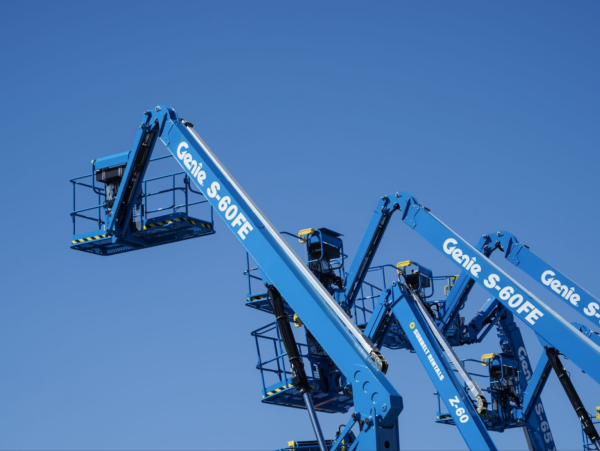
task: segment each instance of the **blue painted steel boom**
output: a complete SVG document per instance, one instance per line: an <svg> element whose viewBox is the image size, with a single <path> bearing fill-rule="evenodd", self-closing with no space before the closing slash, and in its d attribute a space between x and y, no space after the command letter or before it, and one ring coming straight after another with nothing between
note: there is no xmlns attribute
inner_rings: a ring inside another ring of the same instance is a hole
<svg viewBox="0 0 600 451"><path fill-rule="evenodd" d="M545 287L548 291L559 298L585 318L600 325L600 299L593 295L535 254L529 247L521 243L513 234L503 231L499 231L493 234L482 236L486 247L493 249L497 248L503 251L505 258Z"/></svg>
<svg viewBox="0 0 600 451"><path fill-rule="evenodd" d="M444 402L463 438L471 450L497 450L477 410L463 388L461 383L455 374L453 368L445 355L453 351L440 335L436 336L436 327L430 319L427 312L417 294L413 292L405 285L394 282L384 301L392 310L421 362ZM485 414L485 406L483 409L480 413Z"/></svg>
<svg viewBox="0 0 600 451"><path fill-rule="evenodd" d="M522 372L524 377L520 378L521 389L527 393L529 381L532 377L533 367L524 343L521 332L514 320L514 315L503 306L501 311L496 313L503 352L509 352L518 357ZM535 405L535 409L525 409L524 415L525 419L524 433L530 450L543 450L552 451L556 449L554 440L541 398L541 388L536 394L531 405ZM458 314L475 283L475 279L471 277L470 271L464 269L457 279L454 286L446 299L447 312L443 319L442 331L444 332ZM498 247L489 245L489 236L484 236L475 247L486 257L490 257L493 251Z"/></svg>
<svg viewBox="0 0 600 451"><path fill-rule="evenodd" d="M135 163L128 165L115 202L118 207L106 230L118 231L131 209L131 203L145 170L143 166L156 139L160 138L182 167L206 197L239 241L251 255L267 278L273 283L348 379L353 384L355 417L361 422L362 429L352 449L358 450L399 449L397 418L402 408L402 399L380 370L388 365L375 346L366 338L312 273L301 261L193 129L190 124L180 120L173 109L161 105L145 114L129 160Z"/></svg>
<svg viewBox="0 0 600 451"><path fill-rule="evenodd" d="M469 272L469 276L489 292L492 297L496 298L511 312L541 337L565 354L581 369L590 375L596 382L600 383L600 346L584 335L480 252L438 219L424 207L420 205L414 197L406 193L396 193L385 198L382 202L397 205L402 214L403 221L416 231L457 266Z"/></svg>
<svg viewBox="0 0 600 451"><path fill-rule="evenodd" d="M459 311L476 282L490 293L491 299L464 331L452 345L478 342L496 325L505 359L518 359L523 377L516 383L524 394L523 405L516 403L517 416L521 410L525 418L517 417L510 427L520 426L523 420L530 449L552 451L555 447L540 396L549 372L548 360L542 359L534 373L515 317L519 318L536 333L543 345L551 349L558 365L558 349L600 384L600 341L583 326L576 329L487 258L496 249L501 249L507 258L588 319L600 318L600 300L539 258L511 234L504 232L484 236L474 248L405 192L382 197L377 206L345 280L338 277L330 280L338 287L330 290L321 282L332 275L304 265L267 219L187 122L179 118L173 109L159 105L145 114L131 152L120 155L121 160L107 166L112 178L118 170L120 183L110 185L116 192L108 203L109 185L105 195L105 233L100 236L74 236L73 247L106 255L116 252L138 249L214 232L211 224L201 224L202 229L181 233L173 230L170 236L158 234L151 240L144 235L146 226L133 220L142 213L143 181L155 143L160 138L187 174L185 181L194 183L258 265L263 281L277 290L285 300L352 385L354 413L346 429L358 422L360 431L349 450L399 449L398 416L402 409L402 399L386 378L387 363L373 342L381 344L394 316L410 344L403 345L414 349L450 413L452 420L471 449L496 450L486 427L491 418L500 422L498 413L489 409L481 391L462 367L445 336L446 330L459 324ZM443 312L435 316L423 302L419 289L400 279L383 293L363 333L347 314L354 305L392 215L397 210L404 221L460 268L462 272L450 289ZM321 451L332 445L331 451L345 449L343 434L333 445L319 438ZM316 431L318 426L309 390L307 406ZM271 302L279 308L278 319L288 324L283 302ZM478 404L476 408L456 375L457 370ZM168 225L188 221L187 217L166 218ZM286 349L295 350L296 344L291 340ZM111 248L125 242L123 249Z"/></svg>
<svg viewBox="0 0 600 451"><path fill-rule="evenodd" d="M354 303L392 214L397 210L401 212L402 219L463 270L446 300L446 313L441 322L442 332L456 322L457 316L474 284L478 283L496 299L485 314L495 316L493 323L498 325L503 350L518 357L525 377L520 380L521 389L527 392L525 431L530 449L555 450L554 442L540 397L541 387L532 387L528 390L528 382L532 377L531 364L520 332L514 320L514 316L521 318L527 326L533 329L543 343L558 349L600 384L600 346L586 330L578 330L566 321L487 258L496 247L502 249L509 260L545 285L551 291L587 317L600 317L598 299L571 281L558 271L544 262L509 234L498 232L495 242L485 235L475 248L469 244L417 202L415 198L405 192L382 197L376 208L344 284L345 292L340 297L345 309L349 310ZM379 303L365 331L372 339L381 338L381 329L387 321L386 314L390 306ZM409 330L403 318L408 312L394 311L395 315L405 331ZM537 372L532 381L534 386L538 385ZM441 394L440 383L432 377L435 384ZM410 341L414 349L418 349L418 345ZM583 299L581 310L577 303Z"/></svg>

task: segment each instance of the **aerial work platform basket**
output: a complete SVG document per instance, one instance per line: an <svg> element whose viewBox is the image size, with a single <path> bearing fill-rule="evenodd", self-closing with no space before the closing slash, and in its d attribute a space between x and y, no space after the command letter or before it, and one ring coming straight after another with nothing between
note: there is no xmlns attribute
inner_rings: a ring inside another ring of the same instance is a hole
<svg viewBox="0 0 600 451"><path fill-rule="evenodd" d="M71 248L100 255L111 255L207 235L214 234L213 210L202 193L195 188L184 171L167 172L166 163L174 157L167 155L154 158L149 161L153 163L151 173L149 167L142 184L142 190L132 211L131 218L124 236L112 236L106 232L107 215L112 214L111 210L128 158L129 152L92 161L92 173L71 179L72 189L72 229Z"/></svg>
<svg viewBox="0 0 600 451"><path fill-rule="evenodd" d="M256 368L261 372L262 392L262 402L272 404L305 409L302 396L298 388L293 385L292 373L276 322L271 323L251 333L255 339L258 355L258 362ZM339 390L334 390L318 361L320 352L318 343L298 343L298 348L306 369L314 403L314 407L318 411L332 413L346 413L353 404L353 401L350 384Z"/></svg>

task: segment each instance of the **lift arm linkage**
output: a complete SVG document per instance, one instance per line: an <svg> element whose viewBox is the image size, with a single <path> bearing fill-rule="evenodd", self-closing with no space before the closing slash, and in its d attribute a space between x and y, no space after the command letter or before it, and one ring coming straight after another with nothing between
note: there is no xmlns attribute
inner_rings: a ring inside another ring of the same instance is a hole
<svg viewBox="0 0 600 451"><path fill-rule="evenodd" d="M519 328L514 319L514 315L501 304L500 310L497 314L497 322L501 346L504 352L508 352L517 357L523 375L520 379L521 391L526 392L525 399L527 406L523 412L525 423L523 430L530 450L538 450L555 451L556 447L541 397L541 391L544 383L537 387L537 378L532 374L533 368ZM471 276L470 271L463 269L446 299L447 313L444 317L444 329L450 324L462 308L467 297L475 284L475 280ZM490 257L493 251L500 248L499 246L490 246L489 236L484 235L475 246L485 257ZM500 303L496 296L490 299L491 303ZM477 322L472 320L469 326ZM478 335L475 341L480 341ZM533 383L533 388L529 385Z"/></svg>
<svg viewBox="0 0 600 451"><path fill-rule="evenodd" d="M251 200L189 124L179 119L174 109L159 105L154 110L146 112L133 151L144 152L146 142L152 143L159 137L191 179L196 184L236 237L257 263L260 268L306 325L314 336L353 385L355 412L364 424L358 438L358 449L399 449L397 419L402 407L402 400L373 359L383 359L376 347L367 339L311 272L300 260L255 204ZM126 191L116 201L123 202Z"/></svg>
<svg viewBox="0 0 600 451"><path fill-rule="evenodd" d="M493 297L498 299L505 307L541 337L565 354L581 369L590 375L596 382L600 383L600 347L555 312L470 244L418 203L414 197L406 193L396 193L394 196L403 216L403 220L455 264L464 270Z"/></svg>
<svg viewBox="0 0 600 451"><path fill-rule="evenodd" d="M418 296L402 283L394 282L392 288L387 290L387 294L384 302L394 313L428 375L436 388L467 445L473 450L497 450L477 410L463 388L450 363L453 358L447 353L453 354L452 350L429 317L429 315ZM486 414L485 400L476 384L465 374L460 362L456 362L455 368L463 372L462 377L466 377L465 381L477 399L482 414Z"/></svg>
<svg viewBox="0 0 600 451"><path fill-rule="evenodd" d="M345 289L344 297L342 304L346 310L350 310L353 306L363 283L371 266L373 259L388 226L391 218L394 212L399 209L399 205L392 196L382 196L376 207L370 221L347 275L344 285ZM402 218L405 221L405 215L403 211Z"/></svg>

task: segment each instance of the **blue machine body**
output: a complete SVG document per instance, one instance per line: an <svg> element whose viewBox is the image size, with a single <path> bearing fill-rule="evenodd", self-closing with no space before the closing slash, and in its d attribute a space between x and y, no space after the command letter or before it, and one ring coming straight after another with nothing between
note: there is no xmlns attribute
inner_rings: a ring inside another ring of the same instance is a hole
<svg viewBox="0 0 600 451"><path fill-rule="evenodd" d="M325 228L301 230L298 234L278 233L193 129L193 125L179 118L173 109L161 105L145 113L132 150L93 161L90 175L73 178L73 228L71 248L100 255L110 255L213 234L215 210L247 252L247 306L270 315L280 312L275 323L271 315L267 324L252 333L256 343L264 403L296 408L307 408L314 421L304 390L299 386L287 351L296 347L307 376L313 408L317 412L351 414L332 440L321 440L289 443L285 450L317 450L342 451L399 449L398 416L403 409L401 396L386 378L387 362L378 348L405 349L415 352L436 389L439 403L436 422L456 426L471 450L496 450L489 432L523 427L530 450L555 450L555 444L540 396L555 362L543 354L535 368L529 358L516 318L534 331L544 349L558 350L600 384L600 335L578 323L570 324L489 259L496 248L504 252L504 256L589 320L600 318L600 300L535 255L507 231L485 236L473 247L408 194L399 192L380 198L348 272L341 233ZM435 276L430 269L413 261L375 267L373 260L394 212L459 268L460 275ZM483 341L495 328L502 352L484 355L479 363L485 365L474 371L468 370L469 361L459 360L454 348ZM469 322L459 315L476 283L491 296ZM183 170L152 177L145 175L150 163L173 158ZM76 189L88 190L95 202L92 206L76 208ZM287 242L290 237L304 245L306 256L303 264ZM152 158L153 148L160 138L172 155ZM296 326L291 349L283 334L289 322ZM281 294L283 305L278 311L270 294L274 286ZM148 201L155 196L168 197L166 204L151 208ZM77 231L78 220L93 224L90 231ZM600 446L593 438L584 443L585 451ZM167 180L171 185L152 190L151 183ZM488 387L482 391L475 378L487 380ZM191 208L205 208L200 216L192 216ZM366 279L377 275L382 279L378 284ZM590 421L584 429L589 436Z"/></svg>
<svg viewBox="0 0 600 451"><path fill-rule="evenodd" d="M192 124L179 119L174 110L163 105L145 113L125 168L108 173L107 177L113 177L116 172L120 178L113 191L103 195L98 189L99 202L97 208L105 210L105 219L100 223L106 239L129 250L140 249L181 239L180 235L172 235L158 242L152 242L134 234L136 230L135 214L142 206L144 177L156 141L160 138L187 175L257 263L264 278L277 288L289 306L298 314L314 338L352 385L361 388L352 392L354 412L352 418L362 426L351 449L362 450L399 449L397 418L402 409L402 399L382 372L386 364L378 350L362 333L308 268L300 261L274 228L192 128ZM106 255L111 253L98 246L96 253ZM72 214L74 219L84 213L74 208ZM90 248L82 249L73 243L75 249L95 252ZM94 171L91 185L94 190ZM210 233L214 230L210 220ZM97 239L89 240L89 246Z"/></svg>

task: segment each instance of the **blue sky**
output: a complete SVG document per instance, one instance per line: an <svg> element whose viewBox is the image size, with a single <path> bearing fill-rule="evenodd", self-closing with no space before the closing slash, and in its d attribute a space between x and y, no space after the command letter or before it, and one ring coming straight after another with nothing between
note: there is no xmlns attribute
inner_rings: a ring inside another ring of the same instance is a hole
<svg viewBox="0 0 600 451"><path fill-rule="evenodd" d="M313 436L305 412L260 404L260 381L251 332L271 319L245 307L244 250L219 221L215 236L109 258L70 251L70 178L88 172L90 160L130 149L142 112L159 103L169 105L190 122L280 231L325 226L345 234L345 248L352 257L379 196L407 190L468 241L498 229L510 230L532 249L596 294L598 236L599 103L600 42L598 2L312 2L144 2L15 2L3 4L4 25L0 30L3 166L1 198L4 211L0 327L0 448L5 449L274 449ZM456 429L434 424L436 405L432 386L413 354L387 350L390 379L404 397L405 410L399 418L403 449L466 449ZM415 259L440 275L456 271L444 257L397 220L390 227L376 263ZM559 449L579 449L580 431L574 413L553 375L543 397ZM570 372L589 411L600 403L599 387L567 361ZM569 320L578 319L523 274L512 272ZM525 449L521 431L492 435L502 449ZM498 350L494 337L486 345L458 350L462 358ZM345 418L320 415L328 438ZM487 297L476 289L465 313L469 318ZM535 362L540 351L528 329L524 330Z"/></svg>

